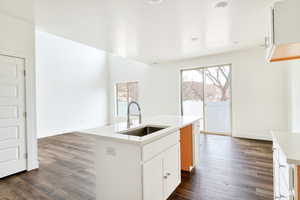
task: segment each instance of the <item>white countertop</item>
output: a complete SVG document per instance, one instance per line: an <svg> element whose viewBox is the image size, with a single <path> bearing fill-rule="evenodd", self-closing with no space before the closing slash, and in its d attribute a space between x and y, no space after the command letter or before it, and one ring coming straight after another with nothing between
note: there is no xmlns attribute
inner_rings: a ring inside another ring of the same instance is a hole
<svg viewBox="0 0 300 200"><path fill-rule="evenodd" d="M186 116L166 115L162 115L164 116L159 116L146 119L142 120L142 124L137 124L128 129L126 122L117 123L113 125L94 128L95 129L84 130L80 132L97 135L100 138L119 141L119 142L123 142L136 144L143 145L151 142L167 135L180 129L181 128L191 124L201 119L200 117L196 116ZM131 129L135 129L140 127L147 126L147 125L167 127L167 128L161 130L143 137L125 135L120 133Z"/></svg>
<svg viewBox="0 0 300 200"><path fill-rule="evenodd" d="M283 151L287 158L287 162L290 164L300 165L300 133L295 133L280 131L273 131L272 134L274 138L275 138L281 149Z"/></svg>

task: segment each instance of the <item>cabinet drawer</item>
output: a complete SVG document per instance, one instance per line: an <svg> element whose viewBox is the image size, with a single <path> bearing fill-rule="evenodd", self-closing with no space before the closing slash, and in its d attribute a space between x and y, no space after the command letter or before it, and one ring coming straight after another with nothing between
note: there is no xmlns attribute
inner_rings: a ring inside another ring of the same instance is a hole
<svg viewBox="0 0 300 200"><path fill-rule="evenodd" d="M273 160L273 179L274 195L275 197L279 197L280 195L280 190L279 183L280 185L279 172L279 166L278 162L274 157Z"/></svg>
<svg viewBox="0 0 300 200"><path fill-rule="evenodd" d="M274 142L273 145L273 159L279 162L279 148Z"/></svg>
<svg viewBox="0 0 300 200"><path fill-rule="evenodd" d="M283 181L281 181L279 186L280 188L280 198L281 196L280 200L290 200L290 194L287 184Z"/></svg>
<svg viewBox="0 0 300 200"><path fill-rule="evenodd" d="M274 195L275 199L282 200L296 200L296 199L295 195L291 192L288 191L285 186L284 186L280 188L280 190L285 191L287 192L285 192L281 193L279 196L275 196Z"/></svg>
<svg viewBox="0 0 300 200"><path fill-rule="evenodd" d="M279 171L280 181L283 182L288 186L289 186L289 166L287 165L279 165Z"/></svg>
<svg viewBox="0 0 300 200"><path fill-rule="evenodd" d="M174 145L179 143L180 139L180 136L179 131L177 131L160 139L156 141L146 145L143 147L142 156L142 160L145 161L149 160L165 150Z"/></svg>
<svg viewBox="0 0 300 200"><path fill-rule="evenodd" d="M281 149L282 148L279 148L278 153L278 160L280 165L288 166L287 159L285 155Z"/></svg>

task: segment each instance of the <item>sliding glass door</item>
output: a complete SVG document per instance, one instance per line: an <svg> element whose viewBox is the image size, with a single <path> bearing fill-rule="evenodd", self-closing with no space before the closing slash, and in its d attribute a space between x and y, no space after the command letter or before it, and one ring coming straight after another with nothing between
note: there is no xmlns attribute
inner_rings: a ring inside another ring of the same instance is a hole
<svg viewBox="0 0 300 200"><path fill-rule="evenodd" d="M204 70L204 77L205 81L204 88L204 95L205 103L204 107L205 111L205 131L209 133L220 133L228 135L231 134L231 71L230 66L218 66L216 67L209 67Z"/></svg>
<svg viewBox="0 0 300 200"><path fill-rule="evenodd" d="M203 99L204 95L203 87L204 83L203 74L203 70L201 69L196 69L194 70L185 70L181 72L181 81L182 79L181 88L181 100L182 114L185 115L193 115L200 116L203 120L204 116L204 108L203 110L204 103ZM201 121L201 127L205 126L204 125L204 123L202 119Z"/></svg>
<svg viewBox="0 0 300 200"><path fill-rule="evenodd" d="M181 82L182 115L195 115L203 117L202 124L202 131L204 132L216 134L222 134L231 135L231 69L230 65L224 65L222 66L218 66L201 68L188 70L182 70L181 75L182 84Z"/></svg>

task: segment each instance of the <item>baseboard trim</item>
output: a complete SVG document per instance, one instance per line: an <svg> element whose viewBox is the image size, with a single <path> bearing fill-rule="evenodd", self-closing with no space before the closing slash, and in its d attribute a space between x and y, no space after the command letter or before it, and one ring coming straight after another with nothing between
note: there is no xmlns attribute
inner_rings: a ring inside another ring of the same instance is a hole
<svg viewBox="0 0 300 200"><path fill-rule="evenodd" d="M203 134L214 135L228 136L231 136L231 133L223 133L211 132L205 131L201 131L199 132Z"/></svg>
<svg viewBox="0 0 300 200"><path fill-rule="evenodd" d="M268 141L272 141L272 139L271 135L264 135L250 134L252 135L248 134L233 134L232 137L239 138L249 139L258 140Z"/></svg>
<svg viewBox="0 0 300 200"><path fill-rule="evenodd" d="M27 167L27 171L30 171L35 170L39 168L39 160L35 160L31 162L31 165L28 164ZM27 162L30 162L30 160L27 160Z"/></svg>
<svg viewBox="0 0 300 200"><path fill-rule="evenodd" d="M54 132L56 131L54 131L50 133L43 134L42 136L38 136L38 139L46 138L48 137L60 135L70 133L76 132L80 132L80 129L73 130L69 129L71 130L59 131Z"/></svg>

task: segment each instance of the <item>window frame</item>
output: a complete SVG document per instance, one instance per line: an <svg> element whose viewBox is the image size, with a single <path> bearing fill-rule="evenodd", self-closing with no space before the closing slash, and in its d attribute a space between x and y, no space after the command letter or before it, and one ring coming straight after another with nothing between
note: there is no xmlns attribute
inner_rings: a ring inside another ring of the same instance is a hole
<svg viewBox="0 0 300 200"><path fill-rule="evenodd" d="M115 95L116 93L115 98L115 116L118 117L124 117L119 114L119 104L118 100L119 98L118 85L121 84L126 84L127 91L127 95L125 96L127 96L126 101L127 99L127 106L129 103L129 85L132 84L136 84L137 86L137 101L136 99L137 103L139 98L138 83L140 82L136 81L130 81L128 82L119 82L115 84Z"/></svg>

